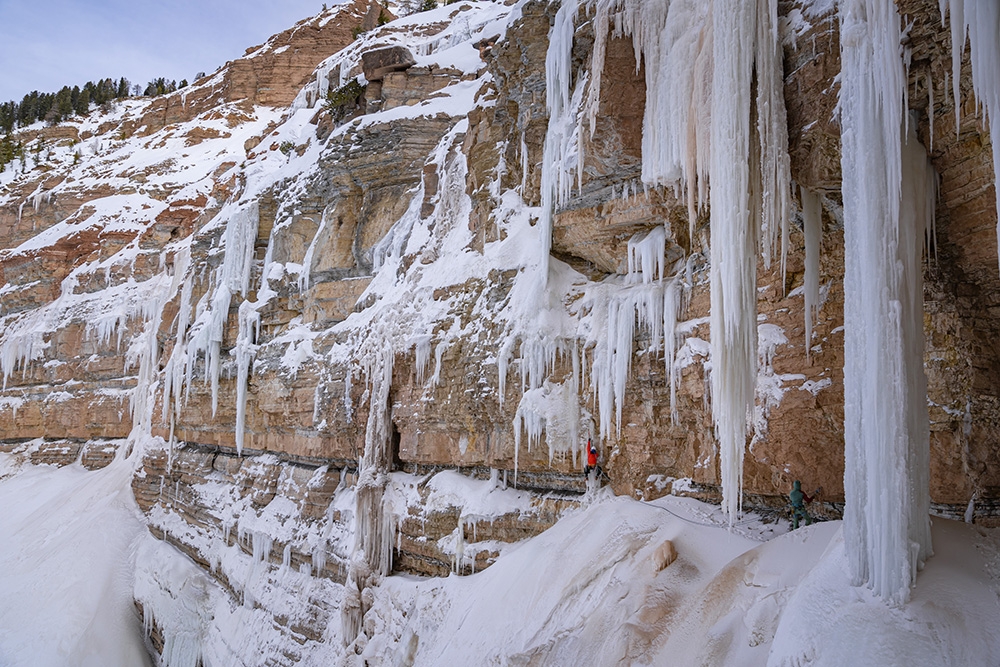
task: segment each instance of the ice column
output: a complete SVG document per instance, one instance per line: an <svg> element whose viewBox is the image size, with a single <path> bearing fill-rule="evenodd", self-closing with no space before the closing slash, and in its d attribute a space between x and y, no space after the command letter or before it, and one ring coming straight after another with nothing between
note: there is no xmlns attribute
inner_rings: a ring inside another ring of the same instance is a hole
<svg viewBox="0 0 1000 667"><path fill-rule="evenodd" d="M363 591L386 576L390 570L393 526L391 513L383 507L386 479L385 474L390 468L391 407L389 398L394 361L393 346L385 340L379 348L367 351L368 357L363 360L369 387L369 412L365 434L365 447L359 463L356 491L356 527L354 553L349 566L342 611L343 640L348 644L358 636L365 611Z"/></svg>
<svg viewBox="0 0 1000 667"><path fill-rule="evenodd" d="M714 41L712 93L710 192L711 229L711 344L713 416L720 453L720 465L724 508L733 523L741 505L742 470L748 420L752 415L755 390L757 350L756 339L756 266L757 230L753 228L749 197L750 175L749 162L750 144L751 80L756 30L755 6L742 0L720 0L713 5L713 32L728 37Z"/></svg>
<svg viewBox="0 0 1000 667"><path fill-rule="evenodd" d="M894 4L875 0L845 0L840 6L842 66L840 99L843 151L842 160L845 231L845 505L844 526L845 542L853 583L869 585L876 594L896 604L906 601L918 567L931 553L928 513L929 453L925 379L922 362L922 280L920 253L927 216L933 215L933 171L912 130L904 145L902 134L905 75L900 53L900 19Z"/></svg>

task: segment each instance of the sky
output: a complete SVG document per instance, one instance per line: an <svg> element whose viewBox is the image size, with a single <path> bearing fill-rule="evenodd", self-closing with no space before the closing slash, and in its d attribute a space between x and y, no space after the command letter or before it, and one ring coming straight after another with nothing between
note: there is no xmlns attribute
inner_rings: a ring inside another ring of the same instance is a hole
<svg viewBox="0 0 1000 667"><path fill-rule="evenodd" d="M145 0L0 0L0 101L19 100L29 91L55 92L64 85L80 85L103 78L123 76L143 86L155 77L192 81L199 72L210 73L227 61L242 56L246 48L263 43L268 37L321 10L324 3L318 0L178 0L167 2Z"/></svg>

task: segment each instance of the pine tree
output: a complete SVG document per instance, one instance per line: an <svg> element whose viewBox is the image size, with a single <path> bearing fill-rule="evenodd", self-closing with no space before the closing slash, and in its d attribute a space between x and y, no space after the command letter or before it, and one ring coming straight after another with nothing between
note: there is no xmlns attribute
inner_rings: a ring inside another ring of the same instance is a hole
<svg viewBox="0 0 1000 667"><path fill-rule="evenodd" d="M16 122L18 109L16 104L12 101L6 103L0 104L0 131L7 135L12 131Z"/></svg>
<svg viewBox="0 0 1000 667"><path fill-rule="evenodd" d="M74 110L73 105L73 91L68 86L64 86L55 96L55 103L53 109L46 115L45 120L57 123L73 114Z"/></svg>
<svg viewBox="0 0 1000 667"><path fill-rule="evenodd" d="M85 89L80 92L74 108L75 114L82 116L89 114L90 100L90 94L89 90Z"/></svg>

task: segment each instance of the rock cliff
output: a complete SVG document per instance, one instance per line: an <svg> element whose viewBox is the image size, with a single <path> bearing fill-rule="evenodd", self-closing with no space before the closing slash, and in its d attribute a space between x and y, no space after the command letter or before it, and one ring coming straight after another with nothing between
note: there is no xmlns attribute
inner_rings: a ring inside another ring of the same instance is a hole
<svg viewBox="0 0 1000 667"><path fill-rule="evenodd" d="M579 135L580 167L553 215L547 289L531 282L538 252L547 128L546 54L558 4L462 2L392 21L377 2L354 0L297 25L185 90L155 100L129 99L107 114L21 132L32 156L20 169L0 174L0 447L36 462L100 467L119 449L142 456L132 487L153 535L187 554L220 594L258 609L295 650L273 660L284 665L317 654L330 624L344 622L346 637L374 636L363 620L381 567L434 576L485 568L507 544L545 530L587 490L581 448L592 439L615 493L649 499L668 493L718 500L721 481L710 401L708 211L703 205L689 222L688 202L676 189L643 185L642 158L648 75L630 37L609 33L586 8L574 19L572 85L593 80L594 43L604 44L595 122ZM761 261L757 269L759 370L756 405L743 472L746 505L780 511L793 479L823 490L821 515L839 517L844 503L844 251L838 118L839 33L833 8L798 0L779 2L791 176L797 192L818 192L822 205L820 302L806 341L805 248L800 194L796 194L786 264ZM941 514L997 520L1000 407L996 340L1000 327L993 150L973 97L968 57L961 69L961 122L945 75L951 62L950 36L931 0L898 0L912 24L907 36L910 116L940 178L935 230L927 243L924 303L925 363L931 424L931 500ZM178 629L151 592L137 599L158 652ZM476 482L509 495L502 511L481 512L451 486ZM642 319L649 299L658 299L659 325ZM619 364L613 391L600 383ZM677 324L664 335L665 308ZM657 254L660 274L645 283Z"/></svg>

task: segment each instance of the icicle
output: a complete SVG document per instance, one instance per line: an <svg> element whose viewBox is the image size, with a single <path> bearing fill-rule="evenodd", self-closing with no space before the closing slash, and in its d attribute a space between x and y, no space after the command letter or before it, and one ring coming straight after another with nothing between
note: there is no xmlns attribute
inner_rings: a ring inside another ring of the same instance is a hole
<svg viewBox="0 0 1000 667"><path fill-rule="evenodd" d="M669 380L670 390L670 400L671 422L676 425L679 420L676 401L676 396L678 376L676 360L677 342L676 327L679 308L678 280L675 278L668 283L664 292L663 320L664 354L665 373Z"/></svg>
<svg viewBox="0 0 1000 667"><path fill-rule="evenodd" d="M763 256L765 267L769 268L780 243L780 268L783 287L785 280L789 233L790 187L790 163L788 155L787 121L784 100L784 81L781 43L778 38L777 0L758 0L757 25L757 58L756 62L757 84L756 112L760 151L762 196L761 207L761 230L763 237Z"/></svg>
<svg viewBox="0 0 1000 667"><path fill-rule="evenodd" d="M316 545L311 554L312 572L320 574L326 566L327 560L327 546L325 540L321 540L319 544Z"/></svg>
<svg viewBox="0 0 1000 667"><path fill-rule="evenodd" d="M665 228L659 225L646 233L633 236L629 241L627 246L628 266L628 279L630 283L650 283L663 280L665 259Z"/></svg>
<svg viewBox="0 0 1000 667"><path fill-rule="evenodd" d="M591 313L592 331L587 345L592 348L592 363L590 373L590 388L598 403L601 439L610 438L612 425L616 425L615 433L620 434L625 391L630 374L636 325L650 336L649 350L664 350L665 371L676 389L676 376L673 362L676 352L675 330L677 314L681 307L679 277L675 276L661 282L617 285L613 283L605 283L587 292L584 303ZM639 274L635 272L630 282L637 282Z"/></svg>
<svg viewBox="0 0 1000 667"><path fill-rule="evenodd" d="M976 98L984 108L993 146L993 154L995 181L1000 183L1000 149L996 148L1000 141L1000 4L994 0L948 0L950 15L952 43L952 75L953 93L956 116L956 132L960 134L960 74L967 32L969 37L973 84ZM996 202L998 216L997 237L1000 248L1000 195Z"/></svg>
<svg viewBox="0 0 1000 667"><path fill-rule="evenodd" d="M432 335L419 335L412 338L415 356L416 383L420 384L424 384L427 363L430 355L430 344L432 339Z"/></svg>
<svg viewBox="0 0 1000 667"><path fill-rule="evenodd" d="M817 193L802 187L801 192L803 225L805 241L805 272L804 287L805 309L805 342L807 361L811 359L812 337L813 325L816 319L819 302L819 264L822 235L822 215L821 196Z"/></svg>
<svg viewBox="0 0 1000 667"><path fill-rule="evenodd" d="M351 396L352 382L353 378L352 374L349 370L344 377L344 394L343 403L345 414L345 419L348 424L353 423L353 404ZM316 401L316 405L319 406L319 401ZM314 416L314 422L316 419Z"/></svg>
<svg viewBox="0 0 1000 667"><path fill-rule="evenodd" d="M237 456L241 456L244 442L248 386L250 369L258 348L256 341L259 337L260 315L258 311L250 302L244 301L239 307L239 326L237 339L233 352L237 361L236 392L237 390L236 407L235 440Z"/></svg>
<svg viewBox="0 0 1000 667"><path fill-rule="evenodd" d="M529 165L529 159L528 148L526 144L524 133L522 132L520 143L520 147L521 169L522 175L520 192L522 197L526 196Z"/></svg>
<svg viewBox="0 0 1000 667"><path fill-rule="evenodd" d="M928 205L927 188L933 190L934 174L911 125L905 146L902 139L904 70L900 57L900 18L894 5L876 0L847 0L840 5L842 69L840 101L843 144L842 163L845 230L845 495L844 536L852 580L857 585L868 584L876 594L896 604L906 601L918 567L931 553L928 513L929 439L923 359L921 238L934 207Z"/></svg>
<svg viewBox="0 0 1000 667"><path fill-rule="evenodd" d="M321 215L321 220L303 258L302 270L299 276L298 285L300 293L304 293L309 289L310 285L312 266L316 249L323 235L327 222L327 212L325 207Z"/></svg>
<svg viewBox="0 0 1000 667"><path fill-rule="evenodd" d="M575 169L582 168L579 152L580 134L577 113L581 103L586 81L585 75L578 78L575 91L571 93L572 75L571 68L573 39L575 32L574 21L580 8L580 0L565 0L558 10L549 38L549 46L546 57L546 104L549 116L543 154L541 197L539 268L542 288L547 284L553 220L556 207L566 201L573 185L572 174Z"/></svg>
<svg viewBox="0 0 1000 667"><path fill-rule="evenodd" d="M740 0L724 0L716 3L712 14L714 34L727 36L714 42L714 69L712 78L711 163L711 296L712 408L717 438L719 442L723 505L732 526L741 507L742 470L748 420L752 414L756 373L756 257L757 235L750 222L749 177L751 82L755 28L755 8Z"/></svg>
<svg viewBox="0 0 1000 667"><path fill-rule="evenodd" d="M246 296L249 289L254 248L258 231L259 217L258 204L254 202L248 206L234 211L227 210L219 215L228 215L223 241L225 253L222 263L213 274L214 290L206 294L199 306L199 315L192 326L188 345L185 383L190 386L192 368L200 352L204 354L206 366L205 374L211 385L213 415L217 413L219 379L221 368L221 347L233 295Z"/></svg>
<svg viewBox="0 0 1000 667"><path fill-rule="evenodd" d="M952 83L953 89L952 94L955 112L956 136L960 135L961 109L961 94L960 90L961 70L961 64L965 48L966 26L964 0L948 0L949 4L951 32L952 56Z"/></svg>
<svg viewBox="0 0 1000 667"><path fill-rule="evenodd" d="M454 549L455 551L452 566L452 571L456 574L461 574L461 568L464 555L465 544L464 533L464 518L460 516L455 531L455 542Z"/></svg>
<svg viewBox="0 0 1000 667"><path fill-rule="evenodd" d="M541 387L528 390L524 393L516 411L513 423L515 438L515 470L517 465L517 453L520 448L522 430L526 431L528 436L528 450L538 446L544 430L550 465L556 453L563 453L576 449L579 437L580 411L578 403L578 395L573 386L572 378L567 382L559 384L547 382Z"/></svg>
<svg viewBox="0 0 1000 667"><path fill-rule="evenodd" d="M435 348L435 367L434 372L429 382L432 387L437 387L440 383L440 377L442 368L443 354L448 349L449 345L447 341L441 340Z"/></svg>
<svg viewBox="0 0 1000 667"><path fill-rule="evenodd" d="M933 152L934 146L934 121L935 117L934 96L934 88L932 75L929 70L926 77L926 84L928 92L928 111L929 133L929 148L931 152Z"/></svg>
<svg viewBox="0 0 1000 667"><path fill-rule="evenodd" d="M186 338L190 322L191 306L191 301L193 290L193 275L187 275L181 289L175 333L175 343L170 358L167 363L164 370L163 409L162 417L165 423L169 423L170 436L172 440L175 421L179 420L185 369L187 365L187 343ZM175 261L175 275L182 275L188 273L186 269L180 269Z"/></svg>

